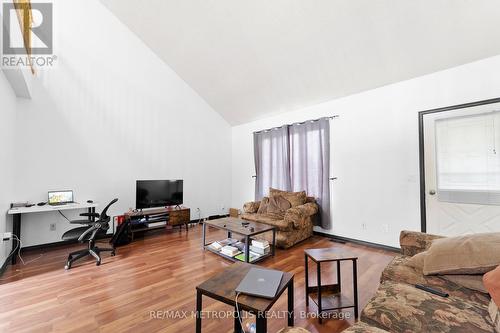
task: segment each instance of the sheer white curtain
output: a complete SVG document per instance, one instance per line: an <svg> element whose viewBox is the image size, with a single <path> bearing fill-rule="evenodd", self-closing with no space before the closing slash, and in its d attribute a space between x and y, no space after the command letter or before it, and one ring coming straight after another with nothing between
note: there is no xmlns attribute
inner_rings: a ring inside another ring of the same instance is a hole
<svg viewBox="0 0 500 333"><path fill-rule="evenodd" d="M254 153L256 173L255 192L255 197L256 201L260 201L263 197L268 195L269 187L285 190L291 190L290 179L289 139L288 130L288 126L284 126L279 128L254 133Z"/></svg>

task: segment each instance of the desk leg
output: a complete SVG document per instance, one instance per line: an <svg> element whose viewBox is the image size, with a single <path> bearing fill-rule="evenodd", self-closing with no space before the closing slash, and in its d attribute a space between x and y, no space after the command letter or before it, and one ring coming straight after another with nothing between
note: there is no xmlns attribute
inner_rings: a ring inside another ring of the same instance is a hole
<svg viewBox="0 0 500 333"><path fill-rule="evenodd" d="M203 223L202 230L202 249L205 250L206 242L206 223Z"/></svg>
<svg viewBox="0 0 500 333"><path fill-rule="evenodd" d="M256 333L267 333L267 322L266 313L264 312L260 312L257 314L256 323Z"/></svg>
<svg viewBox="0 0 500 333"><path fill-rule="evenodd" d="M288 326L293 328L294 324L294 279L292 278L288 286Z"/></svg>
<svg viewBox="0 0 500 333"><path fill-rule="evenodd" d="M19 240L21 236L21 214L14 214L13 217L13 235L17 236ZM17 261L17 256L20 250L20 244L18 240L14 239L12 243L13 247L13 249L18 248L13 252L11 260L12 265L15 265Z"/></svg>
<svg viewBox="0 0 500 333"><path fill-rule="evenodd" d="M276 239L276 228L273 228L272 234L273 232L272 239L272 247L271 252L272 250L272 254L273 258L275 255Z"/></svg>
<svg viewBox="0 0 500 333"><path fill-rule="evenodd" d="M305 290L306 306L309 306L309 281L308 262L308 257L305 253Z"/></svg>
<svg viewBox="0 0 500 333"><path fill-rule="evenodd" d="M200 291L197 291L196 302L196 333L201 333L201 329L202 309L202 295Z"/></svg>
<svg viewBox="0 0 500 333"><path fill-rule="evenodd" d="M354 304L354 311L355 319L358 319L359 314L358 301L358 295L357 276L357 260L355 259L353 259L353 284Z"/></svg>
<svg viewBox="0 0 500 333"><path fill-rule="evenodd" d="M250 261L249 254L250 240L249 236L245 236L245 262L249 263Z"/></svg>
<svg viewBox="0 0 500 333"><path fill-rule="evenodd" d="M341 292L341 264L339 259L337 262L337 281L339 293Z"/></svg>

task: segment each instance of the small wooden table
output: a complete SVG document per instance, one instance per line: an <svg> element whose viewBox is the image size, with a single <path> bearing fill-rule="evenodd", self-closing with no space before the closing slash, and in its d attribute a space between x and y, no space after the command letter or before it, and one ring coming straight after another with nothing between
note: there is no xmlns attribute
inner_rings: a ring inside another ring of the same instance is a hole
<svg viewBox="0 0 500 333"><path fill-rule="evenodd" d="M261 223L253 222L231 217L226 218L217 219L203 222L202 245L204 250L208 250L223 257L232 261L238 261L238 259L232 258L214 250L209 247L210 243L206 244L206 227L208 226L227 231L227 237L232 239L232 233L244 236L245 240L245 262L255 263L266 258L266 257L275 255L276 229L274 226L268 225ZM250 238L266 232L272 232L272 242L270 245L270 254L265 254L256 259L251 262L249 260L249 247L251 239Z"/></svg>
<svg viewBox="0 0 500 333"><path fill-rule="evenodd" d="M202 296L204 295L234 307L234 332L241 333L242 329L239 319L242 311L246 311L256 316L256 333L267 333L267 314L270 309L279 298L285 290L288 290L288 326L294 326L294 288L293 281L294 275L284 271L282 280L276 295L273 299L268 299L244 295L238 296L238 310L235 302L236 294L235 289L253 266L254 265L243 263L235 263L196 287L197 294L196 309L196 333L201 333L202 307Z"/></svg>
<svg viewBox="0 0 500 333"><path fill-rule="evenodd" d="M322 322L322 313L334 310L338 310L348 308L354 308L354 315L356 320L358 317L358 301L357 278L357 263L358 257L353 253L346 250L335 248L324 248L322 249L309 249L305 250L305 288L306 306L309 306L309 297L315 302L318 308L318 314L320 325ZM341 272L340 265L341 261L352 261L353 267L353 302L349 300L341 294ZM331 262L333 261L337 263L337 284L321 285L321 263L326 262ZM317 286L309 286L308 258L312 259L317 264Z"/></svg>

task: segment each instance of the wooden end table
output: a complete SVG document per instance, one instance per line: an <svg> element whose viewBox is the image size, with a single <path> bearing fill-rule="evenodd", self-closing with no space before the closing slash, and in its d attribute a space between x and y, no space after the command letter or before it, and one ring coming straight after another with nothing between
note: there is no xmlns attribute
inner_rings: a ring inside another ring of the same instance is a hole
<svg viewBox="0 0 500 333"><path fill-rule="evenodd" d="M218 219L203 222L202 239L202 245L204 250L208 250L229 260L238 262L239 260L225 255L210 248L209 246L211 243L206 243L206 228L209 226L218 229L227 231L227 237L231 239L233 234L236 234L244 236L245 242L245 262L250 263L255 263L275 254L276 236L276 228L273 226L267 225L263 223L252 222L237 218L229 217ZM250 262L249 249L251 238L267 232L272 232L272 242L270 245L270 253L262 255L258 258ZM241 224L245 222L245 225Z"/></svg>
<svg viewBox="0 0 500 333"><path fill-rule="evenodd" d="M320 324L322 324L322 313L325 312L349 308L354 308L354 313L355 319L358 319L358 310L357 269L357 263L358 257L353 253L346 250L335 248L324 248L322 249L308 249L304 251L305 255L305 288L306 306L309 306L309 298L311 298L318 308L318 315ZM341 261L352 261L353 269L353 302L341 294L341 270L340 265ZM321 285L321 263L325 262L336 262L337 284ZM309 258L316 263L317 275L317 286L309 286L308 261Z"/></svg>
<svg viewBox="0 0 500 333"><path fill-rule="evenodd" d="M246 311L256 316L256 333L267 333L267 313L286 289L288 297L288 326L294 326L294 288L293 281L294 275L290 273L284 272L282 280L275 297L271 299L249 296L241 294L238 298L238 310L235 302L236 294L235 289L253 266L254 265L243 263L235 263L196 287L197 294L196 309L196 333L201 333L202 307L202 296L204 295L234 307L234 332L241 333L242 329L239 319L242 311Z"/></svg>

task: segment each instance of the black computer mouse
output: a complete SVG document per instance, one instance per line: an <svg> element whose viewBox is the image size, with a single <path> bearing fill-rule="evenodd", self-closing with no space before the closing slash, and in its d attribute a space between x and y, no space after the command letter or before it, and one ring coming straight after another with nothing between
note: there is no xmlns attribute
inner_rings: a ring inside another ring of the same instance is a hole
<svg viewBox="0 0 500 333"><path fill-rule="evenodd" d="M37 206L42 206L46 205L46 202L41 202L37 203Z"/></svg>
<svg viewBox="0 0 500 333"><path fill-rule="evenodd" d="M87 200L87 204L88 202L89 204L94 202L92 201L94 200Z"/></svg>

